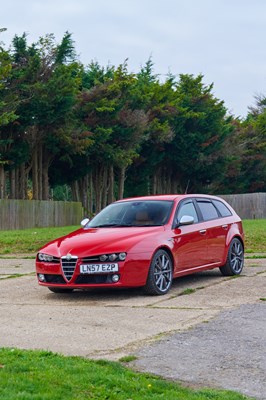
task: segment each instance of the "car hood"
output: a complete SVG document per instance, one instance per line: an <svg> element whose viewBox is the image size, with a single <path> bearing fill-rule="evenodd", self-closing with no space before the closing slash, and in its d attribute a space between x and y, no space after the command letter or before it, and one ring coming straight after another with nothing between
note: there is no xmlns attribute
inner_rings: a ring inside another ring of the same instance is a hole
<svg viewBox="0 0 266 400"><path fill-rule="evenodd" d="M100 228L80 229L68 235L55 240L42 247L39 251L58 257L64 256L69 253L73 256L83 257L108 253L127 252L140 242L142 242L140 247L138 246L138 252L150 250L154 245L149 239L153 236L157 236L159 232L164 232L164 226L160 226L158 227L146 227Z"/></svg>

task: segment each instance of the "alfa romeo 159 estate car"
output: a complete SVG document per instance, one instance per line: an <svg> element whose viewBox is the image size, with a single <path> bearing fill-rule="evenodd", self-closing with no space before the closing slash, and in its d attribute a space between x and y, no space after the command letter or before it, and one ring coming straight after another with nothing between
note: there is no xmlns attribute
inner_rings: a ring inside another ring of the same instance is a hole
<svg viewBox="0 0 266 400"><path fill-rule="evenodd" d="M56 293L73 291L75 289L103 288L144 287L147 294L163 295L168 292L174 278L218 267L223 275L237 275L242 272L244 261L244 235L241 220L234 210L221 198L207 195L159 195L154 196L124 199L110 204L91 220L85 219L81 228L44 246L37 254L36 267L38 283Z"/></svg>

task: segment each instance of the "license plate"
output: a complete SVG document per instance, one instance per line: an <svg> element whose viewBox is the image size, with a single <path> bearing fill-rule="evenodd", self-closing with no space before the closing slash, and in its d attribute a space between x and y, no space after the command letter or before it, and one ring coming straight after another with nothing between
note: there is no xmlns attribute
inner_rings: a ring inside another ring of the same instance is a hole
<svg viewBox="0 0 266 400"><path fill-rule="evenodd" d="M109 263L107 264L90 264L80 265L80 273L83 274L90 274L103 273L118 272L118 263Z"/></svg>

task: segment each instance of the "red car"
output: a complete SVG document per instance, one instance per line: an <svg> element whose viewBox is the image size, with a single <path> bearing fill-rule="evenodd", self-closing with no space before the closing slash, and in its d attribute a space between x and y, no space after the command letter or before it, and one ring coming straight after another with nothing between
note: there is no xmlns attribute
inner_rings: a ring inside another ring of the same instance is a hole
<svg viewBox="0 0 266 400"><path fill-rule="evenodd" d="M126 199L110 204L90 221L87 219L83 221L82 228L68 235L53 241L44 246L37 255L36 262L37 279L40 285L45 286L53 292L68 292L74 289L83 289L105 287L143 287L148 294L163 295L169 291L173 278L218 267L223 275L237 275L242 272L244 261L244 236L241 219L225 201L217 197L206 195L160 195Z"/></svg>

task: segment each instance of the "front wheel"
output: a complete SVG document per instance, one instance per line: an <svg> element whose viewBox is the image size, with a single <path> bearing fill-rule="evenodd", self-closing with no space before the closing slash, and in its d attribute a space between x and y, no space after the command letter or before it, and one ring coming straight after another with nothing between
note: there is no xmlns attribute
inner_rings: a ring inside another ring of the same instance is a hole
<svg viewBox="0 0 266 400"><path fill-rule="evenodd" d="M48 287L49 290L54 293L70 293L74 290L72 289L58 288L52 287Z"/></svg>
<svg viewBox="0 0 266 400"><path fill-rule="evenodd" d="M242 272L244 264L244 250L242 242L237 238L234 238L231 242L229 248L226 264L220 268L222 275L227 276L239 275Z"/></svg>
<svg viewBox="0 0 266 400"><path fill-rule="evenodd" d="M172 260L169 254L164 250L158 250L155 254L151 262L151 263L147 280L146 285L144 289L147 294L156 295L162 295L166 294L169 290L171 286L173 277L173 265Z"/></svg>

